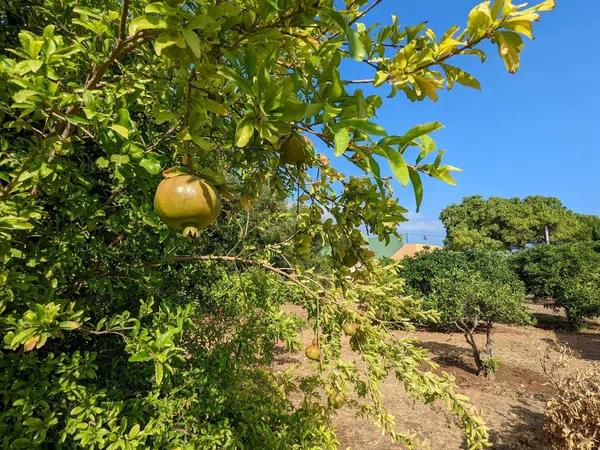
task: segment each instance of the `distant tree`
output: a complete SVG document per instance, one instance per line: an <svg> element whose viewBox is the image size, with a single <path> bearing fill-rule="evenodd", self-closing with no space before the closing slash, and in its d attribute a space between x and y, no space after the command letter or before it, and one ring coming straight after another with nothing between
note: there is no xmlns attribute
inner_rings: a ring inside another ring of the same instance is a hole
<svg viewBox="0 0 600 450"><path fill-rule="evenodd" d="M584 317L591 317L600 315L600 245L596 243L572 243L558 245L538 246L520 252L512 259L517 274L525 284L527 291L537 297L554 299L553 307L559 308L563 307L570 323L575 327L579 326Z"/></svg>
<svg viewBox="0 0 600 450"><path fill-rule="evenodd" d="M478 195L464 198L461 204L450 206L443 210L440 217L447 231L446 245L453 249L506 249L510 250L524 248L529 245L545 242L546 228L552 242L571 242L594 240L594 227L600 228L600 217L577 214L567 209L558 198L538 196L531 196L524 199L492 197L486 200Z"/></svg>
<svg viewBox="0 0 600 450"><path fill-rule="evenodd" d="M414 294L424 296L425 306L436 310L440 315L442 324L460 330L471 347L478 374L482 373L486 376L497 369L498 361L493 355L492 327L496 323L527 323L530 319L523 302L525 294L523 285L511 270L506 256L496 252L457 252L446 250L437 250L427 253L421 253L414 257L403 260L402 275L405 279L408 287ZM485 345L482 350L475 339L476 331L481 327L485 330Z"/></svg>

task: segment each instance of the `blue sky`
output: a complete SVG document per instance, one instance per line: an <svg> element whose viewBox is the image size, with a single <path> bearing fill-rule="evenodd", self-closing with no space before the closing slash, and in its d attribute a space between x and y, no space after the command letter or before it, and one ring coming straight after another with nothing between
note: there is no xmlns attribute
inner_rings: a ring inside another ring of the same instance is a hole
<svg viewBox="0 0 600 450"><path fill-rule="evenodd" d="M449 186L434 180L425 180L425 195L420 214L411 214L411 219L401 230L415 233L410 240L420 240L418 234L443 235L443 228L437 219L442 209L468 195L499 196L524 196L536 194L559 197L569 209L588 214L600 214L600 105L600 96L596 80L600 71L597 31L600 20L600 0L558 0L557 8L552 12L543 14L542 20L535 25L535 41L527 41L522 57L521 70L515 75L508 74L494 47L486 45L489 57L484 65L475 57L463 57L454 61L477 77L482 82L482 92L457 86L453 91L442 93L438 102L411 103L402 95L385 100L376 120L392 134L401 134L415 124L440 120L446 127L433 135L439 147L447 150L445 161L463 169L464 173L457 174L457 186ZM396 14L403 25L412 25L426 19L438 36L452 25L464 25L469 10L479 2L474 0L430 1L408 1L386 0L369 14L367 22L389 23L391 14ZM395 184L397 195L403 205L414 211L413 191ZM356 78L369 74L361 68L349 67L341 76ZM385 97L388 89L380 89L378 93Z"/></svg>

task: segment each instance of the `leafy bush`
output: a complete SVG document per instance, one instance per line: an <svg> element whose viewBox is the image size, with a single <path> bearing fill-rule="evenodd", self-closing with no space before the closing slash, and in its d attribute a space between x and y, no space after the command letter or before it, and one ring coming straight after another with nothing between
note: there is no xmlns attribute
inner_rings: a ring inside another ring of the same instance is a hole
<svg viewBox="0 0 600 450"><path fill-rule="evenodd" d="M471 347L478 373L486 375L497 368L498 362L493 356L493 343L491 331L494 323L527 323L530 319L524 305L524 286L510 269L507 258L504 254L480 252L457 252L446 250L436 250L432 252L418 254L412 258L404 259L401 274L406 280L407 285L414 294L425 296L425 305L439 312L442 325L460 330ZM480 326L484 327L486 335L485 349L480 350L475 338L475 332Z"/></svg>
<svg viewBox="0 0 600 450"><path fill-rule="evenodd" d="M510 261L508 253L499 252L469 251L460 252L443 249L439 249L429 252L421 252L414 257L403 260L402 269L402 275L409 290L422 295L427 295L432 292L435 287L434 278L450 278L450 274L458 270L470 272L478 272L483 279L491 281L496 281L501 284L518 285L520 280L515 275L508 263Z"/></svg>
<svg viewBox="0 0 600 450"><path fill-rule="evenodd" d="M579 244L542 245L527 249L516 254L512 263L517 274L525 284L527 291L537 297L554 299L554 307L563 307L570 323L574 326L579 325L584 317L600 316L600 245L596 243L577 243Z"/></svg>

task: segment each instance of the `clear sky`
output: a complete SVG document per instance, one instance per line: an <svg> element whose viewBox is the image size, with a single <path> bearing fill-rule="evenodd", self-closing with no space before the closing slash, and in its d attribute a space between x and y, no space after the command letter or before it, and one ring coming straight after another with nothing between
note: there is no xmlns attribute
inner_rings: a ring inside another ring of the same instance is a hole
<svg viewBox="0 0 600 450"><path fill-rule="evenodd" d="M425 195L420 214L411 214L411 219L401 230L415 233L410 240L420 240L416 234L444 235L443 228L437 219L441 210L449 204L460 202L463 197L476 194L484 196L521 197L538 194L559 197L569 209L583 213L600 215L600 95L597 81L600 74L600 52L598 48L598 32L600 25L600 0L557 0L557 9L544 14L541 21L535 24L535 41L526 41L519 72L515 75L508 74L494 47L486 45L489 57L484 65L475 57L461 57L458 65L476 76L482 83L482 92L458 86L450 92L442 92L438 102L411 103L401 93L395 99L385 99L376 121L393 134L401 134L415 124L439 120L444 123L445 128L433 134L438 146L447 150L445 162L462 168L464 172L456 175L457 186L452 187L435 180L425 180ZM468 11L479 2L474 0L430 1L385 0L364 21L389 23L391 13L397 15L402 24L411 26L425 19L439 37L451 25L465 25ZM396 192L403 205L414 211L412 188L402 188L396 183ZM361 68L348 67L342 78L369 75ZM378 89L379 96L386 97L388 89ZM350 167L337 160L346 171Z"/></svg>

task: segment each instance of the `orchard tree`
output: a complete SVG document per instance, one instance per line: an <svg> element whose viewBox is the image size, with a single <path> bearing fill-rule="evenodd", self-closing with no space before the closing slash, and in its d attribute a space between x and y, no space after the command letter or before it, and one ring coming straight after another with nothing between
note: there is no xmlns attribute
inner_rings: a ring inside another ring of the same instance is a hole
<svg viewBox="0 0 600 450"><path fill-rule="evenodd" d="M457 330L463 333L467 342L471 348L478 376L481 372L486 376L497 369L499 361L493 355L493 345L492 328L495 323L526 323L531 321L524 304L525 292L523 284L509 267L508 256L501 253L483 252L459 252L444 249L420 254L403 260L400 273L406 280L407 286L412 293L425 299L425 306L438 312L440 319L435 325ZM477 342L476 333L481 327L485 333L485 343L483 349Z"/></svg>
<svg viewBox="0 0 600 450"><path fill-rule="evenodd" d="M554 301L551 307L564 308L569 323L574 327L580 326L585 317L600 316L600 244L594 242L539 246L521 251L515 255L512 262L516 272L524 283L528 292L539 298L547 298Z"/></svg>
<svg viewBox="0 0 600 450"><path fill-rule="evenodd" d="M524 199L492 197L486 200L479 196L465 197L460 205L450 205L442 211L440 218L447 231L446 245L454 249L503 249L512 250L526 247L528 245L543 243L548 237L551 242L573 242L594 240L594 231L600 224L600 218L575 213L567 209L558 198L538 196L531 196Z"/></svg>
<svg viewBox="0 0 600 450"><path fill-rule="evenodd" d="M453 166L444 164L430 133L442 127L438 122L417 125L399 136L390 134L375 120L384 98L401 95L412 101L437 100L439 91L459 84L479 88L477 80L454 64L456 56L471 55L484 61L483 41L494 42L509 72L517 72L525 37L532 38L532 24L555 5L549 0L530 7L506 0L486 1L471 10L465 27L453 27L438 36L424 23L403 27L395 17L386 25L362 23L381 1L285 0L258 1L4 0L0 12L0 252L1 263L0 330L5 348L0 356L0 433L3 448L59 447L63 448L334 448L338 444L328 420L332 409L345 401L369 416L394 439L412 446L412 434L397 431L393 419L382 407L379 384L392 373L413 397L429 403L441 399L459 419L470 449L488 446L487 430L464 397L454 393L451 377L422 369L426 354L412 343L396 339L376 313L384 308L404 323L429 315L420 304L403 296L394 269L371 260L362 231L385 239L394 234L406 211L395 199L389 180L381 176L381 164L389 164L402 185L412 184L418 205L423 197L421 175L452 183ZM270 369L276 344L297 351L299 319L281 309L286 302L303 306L314 333L314 376L302 378ZM268 211L261 194L293 202L293 226ZM358 61L373 72L371 80L350 80L344 72L344 60ZM351 334L357 362L340 359L344 333ZM336 170L338 158L351 162L363 175L350 177ZM307 259L315 248L330 248L324 265ZM328 157L314 154L313 142L331 150ZM360 83L386 91L365 96Z"/></svg>

